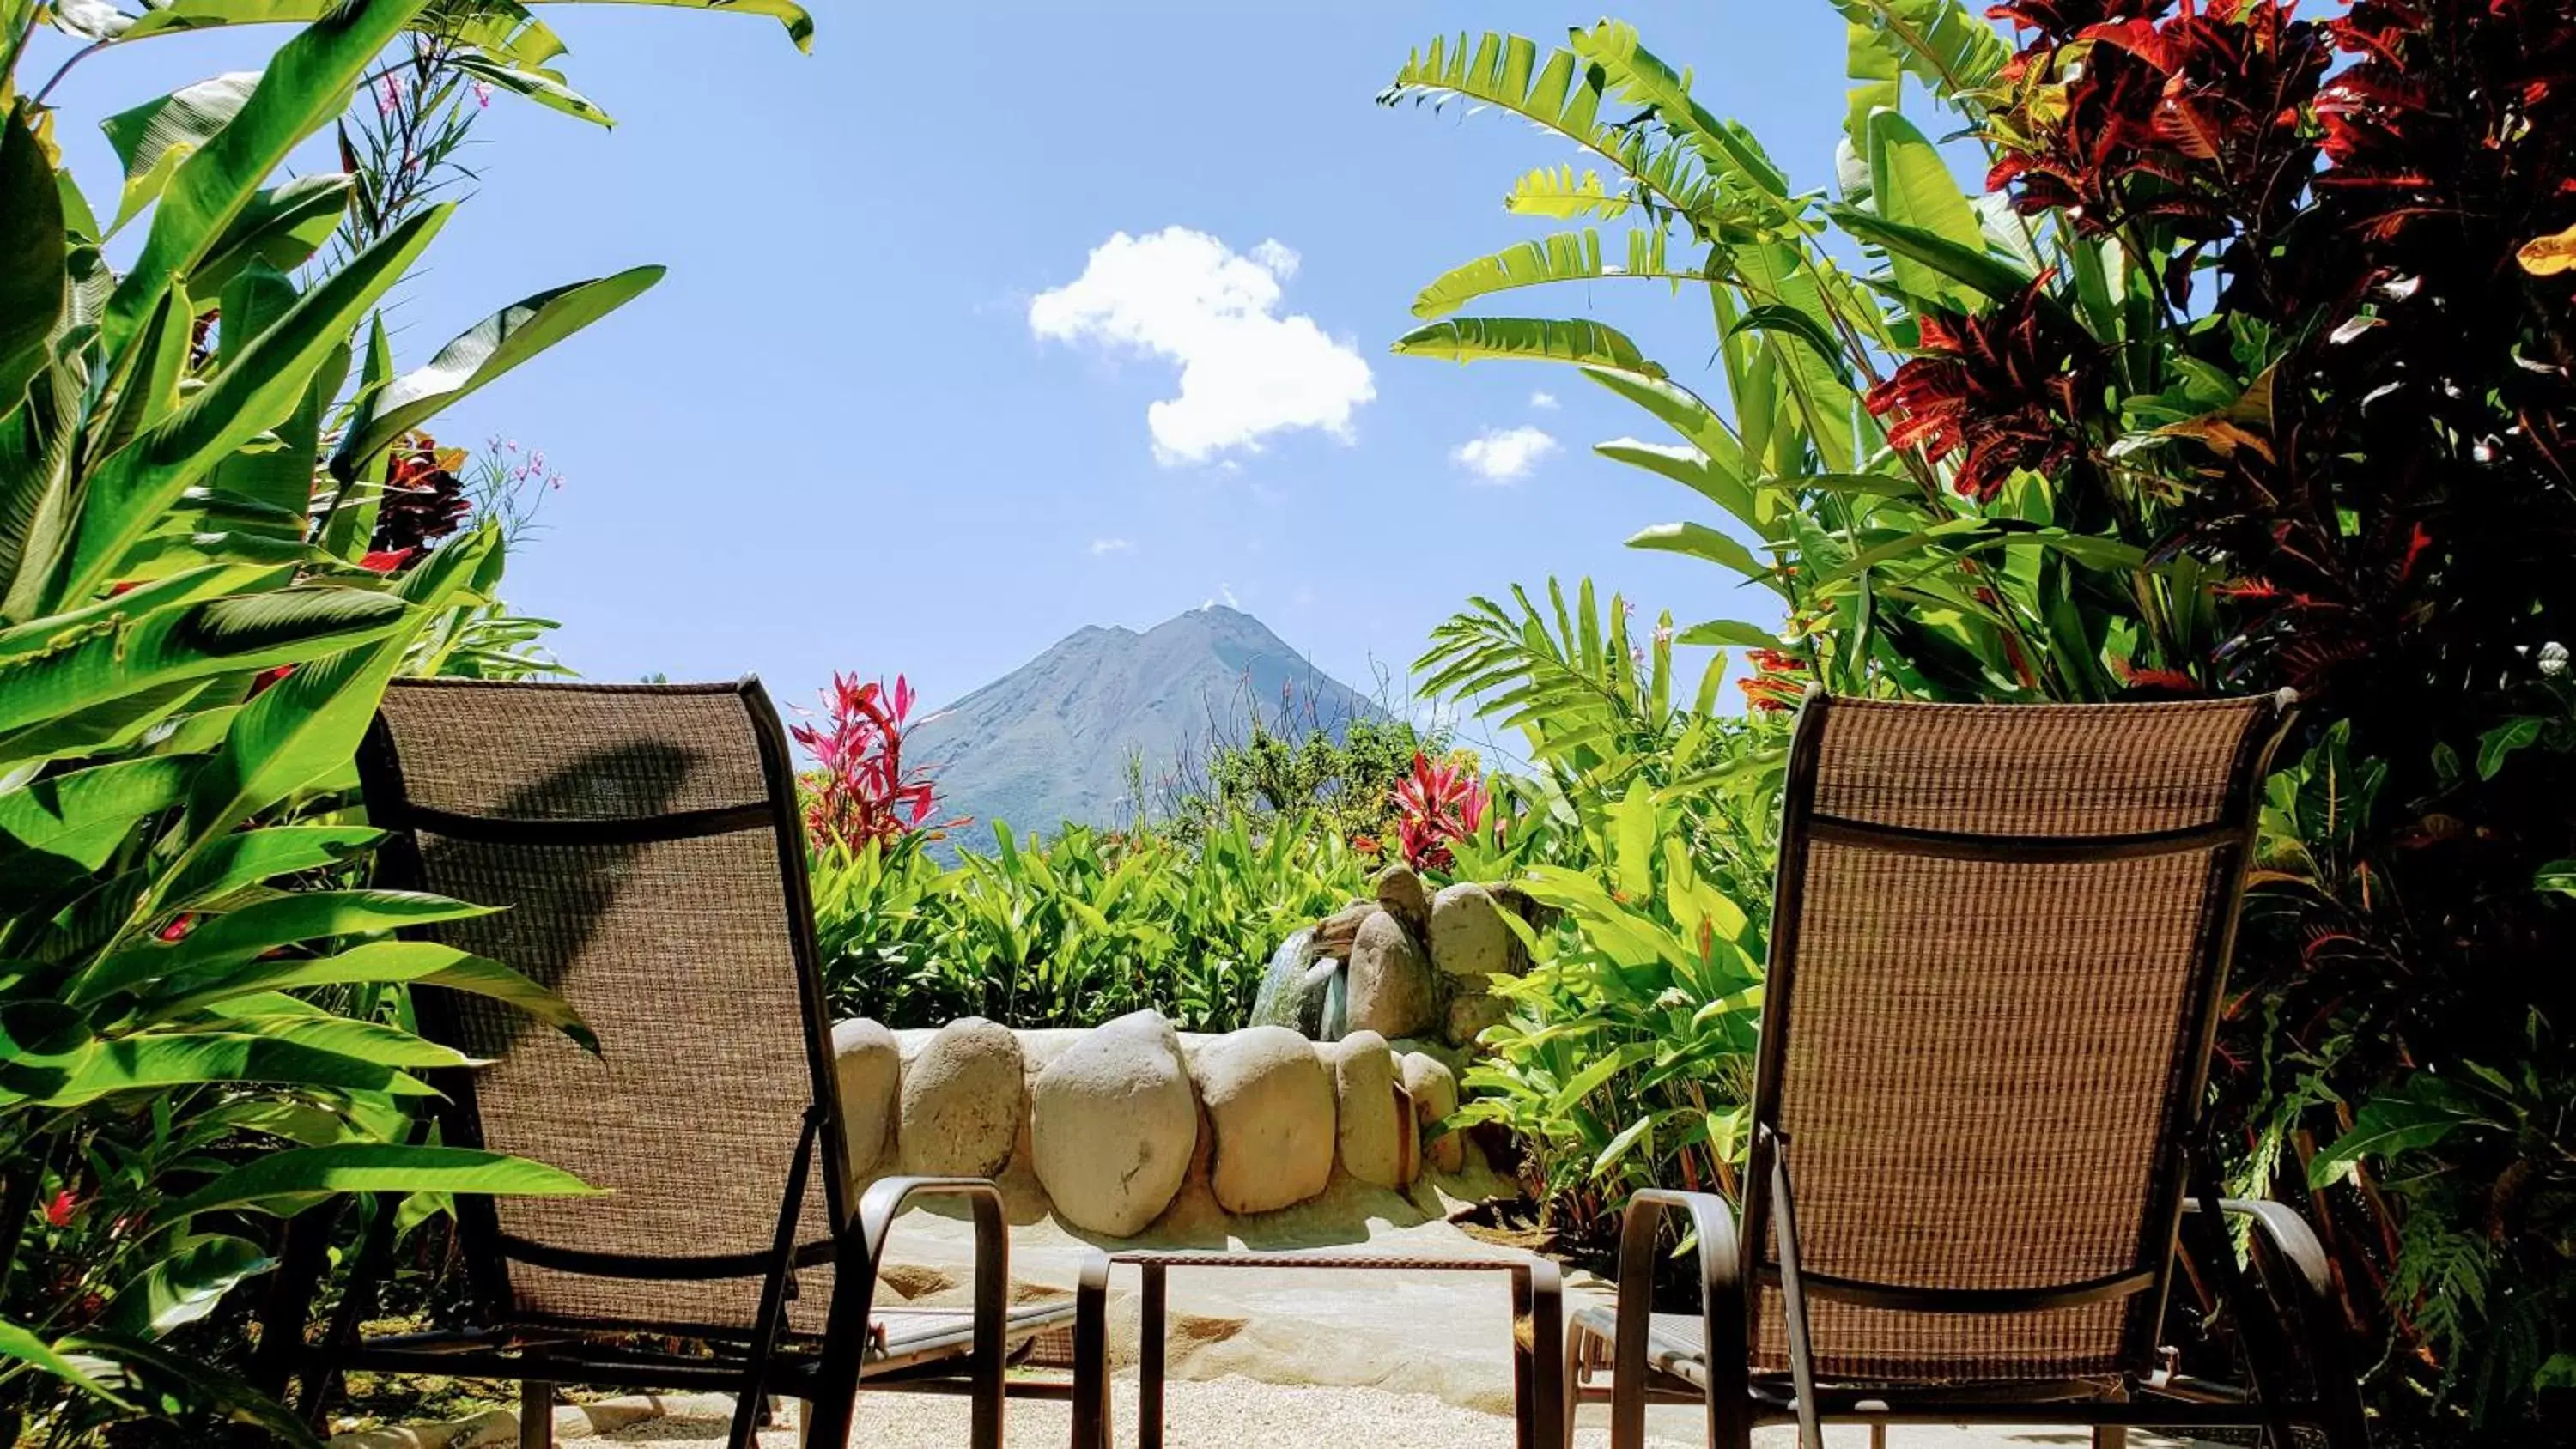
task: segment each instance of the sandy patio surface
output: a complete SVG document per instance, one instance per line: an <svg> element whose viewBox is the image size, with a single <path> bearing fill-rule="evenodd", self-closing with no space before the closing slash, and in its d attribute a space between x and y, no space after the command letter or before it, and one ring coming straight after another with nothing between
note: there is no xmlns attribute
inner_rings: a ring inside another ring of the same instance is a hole
<svg viewBox="0 0 2576 1449"><path fill-rule="evenodd" d="M1279 1386L1232 1377L1170 1384L1166 1421L1168 1449L1267 1449L1271 1446L1328 1445L1335 1449L1508 1449L1514 1440L1509 1419L1462 1408L1430 1396L1367 1389ZM967 1441L965 1401L944 1396L861 1394L851 1445L856 1449L954 1449ZM2074 1427L1995 1430L1902 1426L1889 1430L1890 1449L2062 1449L2089 1444L2088 1432ZM728 1402L713 1395L672 1400L672 1415L606 1436L566 1443L721 1445ZM1060 1449L1069 1439L1068 1409L1060 1403L1013 1401L1005 1424L1008 1449ZM1650 1415L1649 1444L1658 1449L1691 1449L1706 1442L1696 1417L1686 1409L1658 1407ZM1576 1449L1605 1449L1607 1408L1591 1405L1578 1425ZM1117 1444L1135 1445L1134 1384L1122 1381L1117 1390ZM1837 1427L1826 1432L1831 1449L1866 1449L1866 1429ZM1792 1449L1795 1430L1784 1425L1757 1433L1759 1449ZM798 1449L793 1427L764 1432L761 1449ZM2133 1432L2128 1442L2137 1449L2184 1449L2174 1441Z"/></svg>
<svg viewBox="0 0 2576 1449"><path fill-rule="evenodd" d="M1346 1449L1471 1449L1512 1444L1508 1285L1500 1273L1198 1269L1171 1273L1167 1442L1175 1449L1257 1449L1301 1444ZM1476 1172L1418 1182L1408 1194L1337 1179L1321 1199L1249 1220L1218 1212L1199 1174L1150 1236L1104 1246L1372 1254L1434 1260L1527 1256L1469 1235L1447 1217L1500 1185ZM889 1243L880 1304L965 1305L974 1261L970 1228L964 1218L917 1210L899 1221ZM731 1402L720 1395L692 1394L623 1402L597 1419L568 1408L557 1412L557 1435L564 1444L722 1444ZM1068 1297L1092 1242L1055 1219L1016 1166L1002 1181L1010 1204L1013 1296L1021 1300ZM952 1449L967 1442L967 1404L951 1395L860 1393L851 1445L877 1449ZM2082 1428L1967 1429L1902 1426L1889 1431L1893 1449L2011 1449L2090 1444ZM1135 1444L1136 1289L1132 1269L1114 1274L1108 1328L1121 1444ZM347 1436L347 1449L435 1449L516 1442L506 1411L473 1423ZM1068 1443L1070 1411L1060 1402L1013 1400L1006 1439L1016 1449ZM1650 1411L1650 1443L1678 1448L1706 1443L1698 1414L1684 1406ZM1580 1449L1606 1446L1607 1407L1587 1406L1577 1429ZM1575 1273L1566 1284L1566 1310L1607 1297L1606 1286ZM763 1449L796 1449L793 1419L762 1436ZM1863 1449L1866 1429L1830 1429L1833 1449ZM1792 1449L1793 1429L1762 1430L1763 1449ZM2174 1441L2132 1433L2137 1449L2178 1449Z"/></svg>

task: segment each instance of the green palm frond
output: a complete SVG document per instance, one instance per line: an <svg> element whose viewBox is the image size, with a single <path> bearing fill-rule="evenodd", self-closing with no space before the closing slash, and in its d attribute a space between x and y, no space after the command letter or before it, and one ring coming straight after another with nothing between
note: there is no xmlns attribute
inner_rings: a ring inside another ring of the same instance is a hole
<svg viewBox="0 0 2576 1449"><path fill-rule="evenodd" d="M1697 234L1712 237L1729 219L1735 204L1692 147L1643 123L1602 121L1599 111L1611 78L1608 71L1566 49L1553 50L1541 64L1535 41L1488 31L1480 37L1441 37L1413 52L1378 101L1389 106L1408 100L1438 106L1452 96L1517 115L1592 152L1628 179L1630 204L1644 206L1656 214L1687 220Z"/></svg>
<svg viewBox="0 0 2576 1449"><path fill-rule="evenodd" d="M1567 221L1587 216L1607 220L1619 219L1635 204L1624 194L1607 190L1598 171L1587 169L1578 174L1570 164L1553 167L1540 167L1517 179L1504 199L1507 212Z"/></svg>
<svg viewBox="0 0 2576 1449"><path fill-rule="evenodd" d="M1712 176L1739 183L1727 188L1732 198L1786 204L1788 180L1746 128L1734 122L1718 120L1692 97L1689 74L1673 70L1643 46L1633 25L1605 19L1589 31L1573 31L1570 41L1575 53L1599 69L1620 100L1646 108L1664 130L1689 147Z"/></svg>
<svg viewBox="0 0 2576 1449"><path fill-rule="evenodd" d="M1483 360L1538 360L1612 370L1658 379L1667 376L1663 367L1646 358L1629 337L1603 324L1582 320L1468 317L1433 323L1403 335L1391 347L1396 354L1466 362Z"/></svg>
<svg viewBox="0 0 2576 1449"><path fill-rule="evenodd" d="M1965 111L1975 111L1977 94L1992 86L2013 53L2004 38L1960 0L1831 0L1849 24L1847 69L1856 82L1846 128L1857 144L1864 139L1868 116L1878 105L1896 105L1898 71L1915 76L1939 101Z"/></svg>
<svg viewBox="0 0 2576 1449"><path fill-rule="evenodd" d="M1628 232L1625 263L1604 263L1601 238L1596 230L1589 228L1516 244L1448 271L1423 290L1412 305L1413 315L1430 320L1446 316L1474 299L1505 290L1557 282L1591 280L1606 277L1653 278L1677 283L1704 280L1696 270L1671 270L1666 263L1666 235L1659 229L1641 228Z"/></svg>

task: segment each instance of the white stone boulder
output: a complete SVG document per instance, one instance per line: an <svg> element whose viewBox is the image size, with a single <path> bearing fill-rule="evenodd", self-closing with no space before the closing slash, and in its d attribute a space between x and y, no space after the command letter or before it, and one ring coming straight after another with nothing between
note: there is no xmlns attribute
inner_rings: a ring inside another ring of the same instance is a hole
<svg viewBox="0 0 2576 1449"><path fill-rule="evenodd" d="M1418 934L1427 928L1429 909L1429 894L1417 872L1409 864L1399 861L1389 865L1380 872L1373 883L1376 900L1385 911L1394 915L1410 930Z"/></svg>
<svg viewBox="0 0 2576 1449"><path fill-rule="evenodd" d="M1173 1026L1155 1011L1135 1012L1099 1027L1061 1053L1038 1074L1031 1091L1031 1137L1035 1171L1060 1219L1082 1229L1115 1237L1131 1237L1152 1223L1174 1199L1189 1168L1197 1134L1197 1103Z"/></svg>
<svg viewBox="0 0 2576 1449"><path fill-rule="evenodd" d="M1454 1046L1464 1048L1475 1045L1482 1031L1505 1020L1510 1004L1504 999L1484 992L1463 990L1452 996L1446 1008L1443 1031L1446 1040Z"/></svg>
<svg viewBox="0 0 2576 1449"><path fill-rule="evenodd" d="M902 1170L909 1175L993 1176L1009 1160L1022 1116L1024 1087L1021 1045L1012 1030L978 1016L953 1020L933 1033L902 1071L897 1142Z"/></svg>
<svg viewBox="0 0 2576 1449"><path fill-rule="evenodd" d="M1419 1131L1428 1136L1458 1109L1458 1085L1450 1067L1426 1053L1414 1052L1401 1057L1402 1084L1411 1096ZM1463 1138L1449 1131L1429 1141L1423 1150L1431 1166L1442 1172L1457 1173L1464 1168Z"/></svg>
<svg viewBox="0 0 2576 1449"><path fill-rule="evenodd" d="M1481 885L1461 882L1442 889L1431 901L1426 942L1434 965L1444 975L1483 988L1490 976L1510 969L1514 937L1495 898Z"/></svg>
<svg viewBox="0 0 2576 1449"><path fill-rule="evenodd" d="M1409 1185L1418 1168L1418 1126L1414 1110L1400 1083L1398 1065L1383 1036L1374 1031L1356 1031L1332 1046L1336 1078L1336 1136L1342 1167L1354 1179L1377 1186L1399 1188Z"/></svg>
<svg viewBox="0 0 2576 1449"><path fill-rule="evenodd" d="M1432 973L1411 933L1393 913L1383 911L1369 916L1358 930L1348 962L1348 1027L1392 1038L1416 1034L1437 1020L1438 1003Z"/></svg>
<svg viewBox="0 0 2576 1449"><path fill-rule="evenodd" d="M1317 924L1312 940L1313 954L1318 957L1342 958L1346 957L1360 927L1370 915L1382 908L1374 900L1351 903Z"/></svg>
<svg viewBox="0 0 2576 1449"><path fill-rule="evenodd" d="M835 1024L831 1037L848 1170L856 1178L874 1171L894 1133L901 1073L900 1048L892 1031L873 1020L855 1017Z"/></svg>
<svg viewBox="0 0 2576 1449"><path fill-rule="evenodd" d="M1197 1080L1214 1135L1211 1187L1218 1204L1230 1214L1272 1212L1320 1194L1328 1184L1337 1149L1335 1075L1318 1054L1316 1045L1285 1026L1267 1025L1234 1032L1206 1044L1197 1055Z"/></svg>

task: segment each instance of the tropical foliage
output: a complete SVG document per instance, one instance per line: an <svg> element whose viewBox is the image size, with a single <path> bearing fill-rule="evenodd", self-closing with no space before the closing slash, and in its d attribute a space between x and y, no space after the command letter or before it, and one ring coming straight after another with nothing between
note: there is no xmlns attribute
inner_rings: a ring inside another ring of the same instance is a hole
<svg viewBox="0 0 2576 1449"><path fill-rule="evenodd" d="M500 88L547 100L551 33L516 3L327 0L251 5L175 0L129 16L107 5L0 0L0 884L0 1424L17 1442L83 1440L114 1419L163 1418L197 1443L224 1417L309 1443L308 1430L247 1385L238 1337L200 1332L235 1288L273 1268L281 1220L345 1193L404 1194L581 1193L583 1184L546 1165L427 1142L415 1124L427 1071L468 1062L412 1032L406 988L417 981L494 996L587 1041L566 1004L503 964L391 934L481 909L438 897L364 888L364 858L377 836L355 807L353 755L386 680L399 673L524 673L538 628L501 608L502 528L456 505L453 457L419 431L434 415L650 287L653 267L555 289L508 307L402 373L378 312L451 214L418 169L368 170L343 135L351 172L273 179L298 145L342 116L367 77L431 52ZM105 226L59 163L46 85L24 93L18 71L47 25L83 42L61 68L176 30L255 21L303 21L259 73L219 77L106 120L126 175ZM801 12L768 0L735 6L801 23Z"/></svg>
<svg viewBox="0 0 2576 1449"><path fill-rule="evenodd" d="M2028 0L1999 7L2017 46L1953 0L1834 0L1849 27L1850 93L1829 192L1808 192L1618 21L1572 31L1560 48L1500 35L1439 40L1408 59L1385 99L1488 108L1529 121L1580 155L1520 175L1505 208L1561 228L1457 267L1422 289L1403 354L1566 364L1655 417L1675 440L1598 451L1688 486L1717 516L1650 529L1631 542L1701 558L1769 593L1780 626L1715 619L1679 638L1759 650L1744 689L1757 708L1784 707L1804 685L1932 699L2117 699L2298 687L2316 734L2271 790L2265 875L2216 1086L2256 1187L2309 1201L2333 1250L2347 1313L2390 1345L2374 1376L2387 1420L2437 1437L2525 1435L2576 1380L2576 1155L2560 1097L2571 1077L2568 883L2576 826L2564 697L2571 397L2569 106L2576 106L2576 19L2544 0L2366 0L2324 17L2279 0ZM1460 314L1557 281L1653 281L1710 310L1721 399L1704 396L1595 319ZM1952 132L1986 153L1982 193L1963 189L1933 137Z"/></svg>
<svg viewBox="0 0 2576 1449"><path fill-rule="evenodd" d="M1224 826L1229 817L1314 813L1323 827L1372 851L1398 830L1393 794L1417 756L1428 756L1472 773L1478 766L1473 752L1453 745L1449 731L1375 714L1359 714L1327 724L1315 718L1316 710L1295 700L1265 713L1249 698L1243 701L1247 723L1237 738L1218 738L1186 750L1149 783L1140 760L1131 770L1130 795L1146 804L1141 822L1159 826L1187 841Z"/></svg>
<svg viewBox="0 0 2576 1449"><path fill-rule="evenodd" d="M1517 728L1536 768L1532 777L1496 776L1496 825L1459 844L1458 870L1476 878L1510 877L1554 914L1553 926L1532 934L1530 970L1493 987L1515 1010L1482 1037L1489 1058L1467 1069L1464 1120L1503 1123L1523 1145L1528 1183L1568 1239L1597 1249L1628 1189L1663 1183L1732 1190L1748 1098L1769 890L1767 848L1781 755L1778 727L1716 714L1724 660L1711 661L1686 700L1676 701L1672 625L1661 619L1643 645L1632 644L1626 603L1615 596L1602 608L1587 580L1572 599L1551 583L1546 611L1517 590L1510 608L1485 599L1441 626L1420 664L1432 688L1466 691L1494 721Z"/></svg>
<svg viewBox="0 0 2576 1449"><path fill-rule="evenodd" d="M1019 836L996 822L990 851L961 850L952 866L933 858L924 835L821 848L815 861L817 922L836 1014L865 1015L895 1026L928 1026L969 1014L1023 1027L1089 1025L1144 1007L1157 1008L1184 1030L1226 1031L1248 1018L1264 968L1283 938L1365 893L1367 860L1310 815L1235 816L1189 841L1152 829L1110 833L1070 824L1050 838Z"/></svg>

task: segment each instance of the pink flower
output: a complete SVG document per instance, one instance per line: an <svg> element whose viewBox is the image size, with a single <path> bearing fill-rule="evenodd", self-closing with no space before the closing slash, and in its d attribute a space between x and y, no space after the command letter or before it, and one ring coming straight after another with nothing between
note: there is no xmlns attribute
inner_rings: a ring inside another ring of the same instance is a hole
<svg viewBox="0 0 2576 1449"><path fill-rule="evenodd" d="M479 80L474 83L472 90L479 108L488 108L494 90L489 82Z"/></svg>
<svg viewBox="0 0 2576 1449"><path fill-rule="evenodd" d="M808 777L807 823L816 840L854 844L871 840L890 840L923 828L945 829L963 820L928 826L936 801L934 784L924 772L906 769L902 760L902 737L915 699L907 678L899 675L891 687L838 673L824 695L825 715L819 724L793 726L789 733L814 759L819 768Z"/></svg>
<svg viewBox="0 0 2576 1449"><path fill-rule="evenodd" d="M1489 798L1480 780L1464 769L1444 763L1434 764L1417 752L1411 773L1396 786L1393 798L1398 811L1398 840L1407 861L1417 869L1448 870L1455 864L1452 843L1474 837L1482 829Z"/></svg>
<svg viewBox="0 0 2576 1449"><path fill-rule="evenodd" d="M45 1216L48 1223L57 1228L67 1226L78 1212L79 1199L70 1189L62 1189L50 1200L45 1209Z"/></svg>

